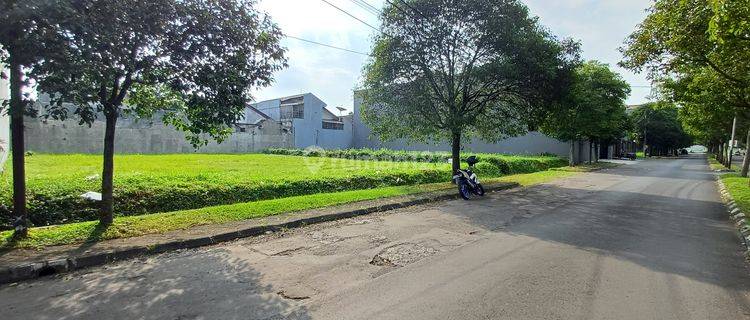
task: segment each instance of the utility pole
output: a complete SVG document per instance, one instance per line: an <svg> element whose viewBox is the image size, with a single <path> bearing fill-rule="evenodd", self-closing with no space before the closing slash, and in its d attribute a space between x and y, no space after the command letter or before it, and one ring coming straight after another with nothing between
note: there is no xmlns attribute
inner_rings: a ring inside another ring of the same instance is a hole
<svg viewBox="0 0 750 320"><path fill-rule="evenodd" d="M733 124L732 129L730 144L728 150L729 150L729 154L727 158L728 160L726 165L728 169L731 169L732 161L735 136L737 121L737 117L735 116L733 120Z"/></svg>
<svg viewBox="0 0 750 320"><path fill-rule="evenodd" d="M648 115L649 109L644 110L644 120L643 143L644 157L648 157L650 154L650 149L649 151L648 149L649 154L647 154L647 148L648 150L647 144L647 133L648 119Z"/></svg>

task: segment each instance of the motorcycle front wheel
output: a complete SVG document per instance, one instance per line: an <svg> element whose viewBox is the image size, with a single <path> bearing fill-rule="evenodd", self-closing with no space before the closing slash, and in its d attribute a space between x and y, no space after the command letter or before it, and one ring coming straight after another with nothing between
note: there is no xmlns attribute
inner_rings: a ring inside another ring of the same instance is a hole
<svg viewBox="0 0 750 320"><path fill-rule="evenodd" d="M460 196L465 200L469 200L470 198L470 192L468 184L466 182L460 181L458 187Z"/></svg>
<svg viewBox="0 0 750 320"><path fill-rule="evenodd" d="M478 183L476 186L475 191L476 194L480 196L484 196L485 194L485 190L484 190L482 185Z"/></svg>

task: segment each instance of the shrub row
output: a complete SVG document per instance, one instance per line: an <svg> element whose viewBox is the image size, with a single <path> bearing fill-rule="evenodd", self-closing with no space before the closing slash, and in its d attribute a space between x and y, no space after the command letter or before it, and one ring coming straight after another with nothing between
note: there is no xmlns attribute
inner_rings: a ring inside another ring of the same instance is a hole
<svg viewBox="0 0 750 320"><path fill-rule="evenodd" d="M438 170L422 170L410 173L376 174L360 175L343 178L267 182L244 184L217 184L199 185L187 184L179 186L155 187L147 189L130 187L126 184L116 185L114 192L115 200L115 213L122 216L200 208L208 206L245 202L320 193L373 188L388 186L442 182L450 180L449 172ZM28 196L28 211L31 223L36 226L96 220L98 208L95 203L83 199L76 195L54 195L30 192ZM0 206L0 225L6 228L12 224L11 208Z"/></svg>
<svg viewBox="0 0 750 320"><path fill-rule="evenodd" d="M350 149L338 150L269 148L263 151L268 154L300 156L340 158L361 160L423 162L438 163L447 162L451 157L450 152L406 151L382 149ZM546 170L552 168L566 166L568 161L553 155L545 154L538 156L514 156L485 153L472 154L466 153L461 155L461 160L465 161L468 156L476 155L480 162L477 166L477 171L481 173L496 176L509 174L528 173Z"/></svg>

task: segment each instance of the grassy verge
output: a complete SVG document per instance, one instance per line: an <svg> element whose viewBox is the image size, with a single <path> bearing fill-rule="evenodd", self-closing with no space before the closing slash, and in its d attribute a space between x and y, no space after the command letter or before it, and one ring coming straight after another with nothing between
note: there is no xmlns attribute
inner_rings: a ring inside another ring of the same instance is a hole
<svg viewBox="0 0 750 320"><path fill-rule="evenodd" d="M720 178L735 201L741 210L746 213L750 212L750 179L742 177L737 174L733 173L723 174Z"/></svg>
<svg viewBox="0 0 750 320"><path fill-rule="evenodd" d="M710 169L713 171L729 170L728 169L728 168L719 162L714 158L714 156L709 154L707 157Z"/></svg>
<svg viewBox="0 0 750 320"><path fill-rule="evenodd" d="M111 239L131 237L183 229L203 225L224 223L268 216L284 213L324 207L353 202L455 188L449 183L434 183L414 186L400 186L330 193L325 193L243 203L137 216L117 217L112 225L107 228L101 228L95 221L31 228L27 238L16 241L12 239L12 231L0 232L0 249L25 248L37 248L47 246L99 241ZM526 174L513 175L497 178L483 179L484 184L499 182L517 182L525 187L576 174L572 171L553 170Z"/></svg>

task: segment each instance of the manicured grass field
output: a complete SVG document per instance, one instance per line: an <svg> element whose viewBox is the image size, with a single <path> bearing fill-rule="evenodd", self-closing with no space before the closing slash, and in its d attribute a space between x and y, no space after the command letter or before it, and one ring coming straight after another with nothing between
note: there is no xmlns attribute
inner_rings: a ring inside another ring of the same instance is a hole
<svg viewBox="0 0 750 320"><path fill-rule="evenodd" d="M96 221L73 223L46 227L30 228L29 237L13 242L11 231L0 232L0 249L25 248L36 248L46 246L100 241L110 239L123 238L190 228L195 226L231 222L274 215L287 212L292 212L366 200L455 188L451 183L434 183L410 186L399 186L331 193L323 193L277 199L208 207L198 209L124 217L116 217L113 224L105 229L100 228ZM516 182L523 186L538 184L575 174L574 172L563 170L553 170L526 174L520 174L496 178L482 179L484 184L500 182ZM582 171L585 166L577 167L576 171Z"/></svg>
<svg viewBox="0 0 750 320"><path fill-rule="evenodd" d="M265 183L277 181L294 181L310 179L351 177L356 175L402 173L428 169L448 170L448 164L391 162L372 162L342 159L300 157L259 154L218 155L213 154L173 154L169 155L115 155L115 184L129 186L135 188L173 187L178 188L187 186L220 184L225 185L244 183ZM36 154L27 158L27 187L34 192L49 190L55 193L72 193L91 190L99 190L101 167L101 155L62 155ZM2 174L2 190L7 190L12 180L9 174Z"/></svg>
<svg viewBox="0 0 750 320"><path fill-rule="evenodd" d="M363 150L342 151L341 156L368 152L387 158L365 157L372 160L270 154L183 154L161 155L115 155L115 213L120 216L127 216L195 209L214 206L316 194L397 186L424 184L450 181L450 166L447 162L421 161L427 158L440 159L445 154ZM84 199L79 196L89 191L100 191L101 155L58 155L36 154L27 157L27 192L29 217L34 226L39 226L96 220L98 208L96 203ZM484 177L494 177L510 174L535 172L566 165L564 159L547 156L513 156L482 154L476 170ZM0 178L0 226L10 226L12 215L10 211L12 182L9 167ZM402 153L412 156L405 158L391 157Z"/></svg>
<svg viewBox="0 0 750 320"><path fill-rule="evenodd" d="M450 175L448 163L391 162L253 154L232 155L196 154L178 154L174 155L115 155L115 209L118 214L130 215L200 208L209 206L278 198L300 195L390 186L447 181ZM97 155L58 155L36 154L27 158L27 186L31 219L35 226L96 219L96 207L78 197L88 191L100 191L101 156ZM0 178L0 203L9 206L11 202L11 177L9 169ZM0 219L5 215L7 225L10 213L0 208Z"/></svg>

